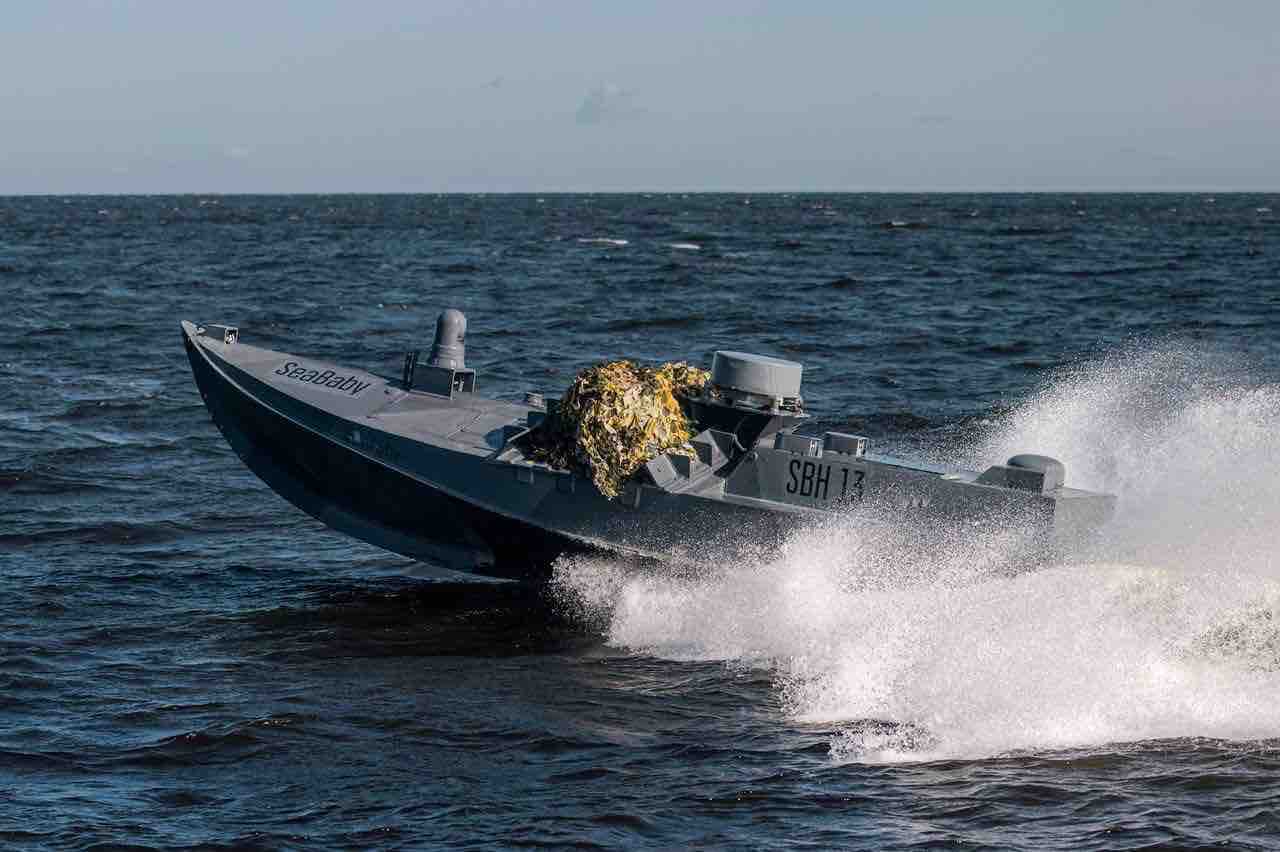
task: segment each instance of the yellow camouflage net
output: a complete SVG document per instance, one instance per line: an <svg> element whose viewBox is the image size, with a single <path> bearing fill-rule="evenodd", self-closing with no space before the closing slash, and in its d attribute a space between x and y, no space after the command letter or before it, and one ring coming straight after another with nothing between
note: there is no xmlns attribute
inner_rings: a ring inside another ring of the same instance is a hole
<svg viewBox="0 0 1280 852"><path fill-rule="evenodd" d="M605 497L616 498L624 482L648 461L668 452L692 457L695 453L688 442L694 434L674 395L701 389L709 379L709 372L682 362L667 363L656 369L624 360L598 364L579 373L560 401L559 408L530 436L533 440L532 458L557 468L571 470L591 480Z"/></svg>

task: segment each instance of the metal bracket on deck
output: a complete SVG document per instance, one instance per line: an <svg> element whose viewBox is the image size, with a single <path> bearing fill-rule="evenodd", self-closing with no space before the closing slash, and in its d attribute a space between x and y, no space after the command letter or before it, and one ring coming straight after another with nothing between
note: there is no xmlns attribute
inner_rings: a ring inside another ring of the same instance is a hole
<svg viewBox="0 0 1280 852"><path fill-rule="evenodd" d="M420 350L412 350L405 354L402 381L405 391L416 390L452 399L458 393L473 393L475 389L475 371L467 368L457 368L437 367L419 363Z"/></svg>

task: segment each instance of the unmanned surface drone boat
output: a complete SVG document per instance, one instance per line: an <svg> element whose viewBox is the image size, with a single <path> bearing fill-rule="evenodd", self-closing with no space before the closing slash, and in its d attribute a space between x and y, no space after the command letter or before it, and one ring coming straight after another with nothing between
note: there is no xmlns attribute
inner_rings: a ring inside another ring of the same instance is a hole
<svg viewBox="0 0 1280 852"><path fill-rule="evenodd" d="M809 436L796 431L806 418L800 391L802 366L796 362L738 352L717 351L706 388L679 401L695 427L691 455L659 454L634 474L614 499L606 498L587 477L534 460L532 439L549 415L538 394L529 394L523 404L485 398L476 392L476 373L464 366L465 317L452 309L441 315L432 352L422 363L413 351L399 380L241 343L235 326L182 324L184 341L197 386L215 423L246 465L285 499L337 530L397 553L484 575L522 579L543 579L558 555L578 551L603 551L663 559L723 562L778 542L792 531L841 511L875 524L910 513L971 526L1028 528L1039 546L1055 548L1081 540L1112 515L1114 496L1065 487L1064 465L1045 456L1021 455L981 472L946 469L870 453L867 438L835 432Z"/></svg>

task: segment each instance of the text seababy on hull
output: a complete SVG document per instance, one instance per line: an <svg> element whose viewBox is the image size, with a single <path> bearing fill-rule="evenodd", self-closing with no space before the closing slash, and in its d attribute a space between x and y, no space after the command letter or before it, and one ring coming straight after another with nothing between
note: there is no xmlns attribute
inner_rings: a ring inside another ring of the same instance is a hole
<svg viewBox="0 0 1280 852"><path fill-rule="evenodd" d="M366 381L362 382L355 377L338 374L329 369L321 370L308 368L293 361L288 361L273 373L295 380L348 393L352 396L357 396L371 384Z"/></svg>

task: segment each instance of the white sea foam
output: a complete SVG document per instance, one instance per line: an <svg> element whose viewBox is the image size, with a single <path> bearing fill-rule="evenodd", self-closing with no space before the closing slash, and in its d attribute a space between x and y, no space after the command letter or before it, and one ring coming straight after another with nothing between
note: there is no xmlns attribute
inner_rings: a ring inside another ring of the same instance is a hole
<svg viewBox="0 0 1280 852"><path fill-rule="evenodd" d="M1213 737L1242 740L1280 738L1280 429L1280 389L1229 383L1202 353L1170 346L1156 351L1128 352L1058 380L973 441L966 454L987 464L1016 452L1041 451L1064 460L1071 484L1111 490L1120 496L1117 518L1084 563L1052 565L1012 577L995 569L1007 541L970 541L963 531L863 524L848 516L797 534L772 557L699 574L634 571L610 560L568 560L557 566L556 587L598 621L612 644L674 660L717 660L769 669L792 722L830 727L835 757L867 761L979 756L1177 737Z"/></svg>
<svg viewBox="0 0 1280 852"><path fill-rule="evenodd" d="M625 239L607 238L578 238L577 242L584 244L592 244L616 246L625 246L629 244L629 241Z"/></svg>
<svg viewBox="0 0 1280 852"><path fill-rule="evenodd" d="M701 245L690 242L676 242L668 244L670 248L678 250L697 251L701 249Z"/></svg>

